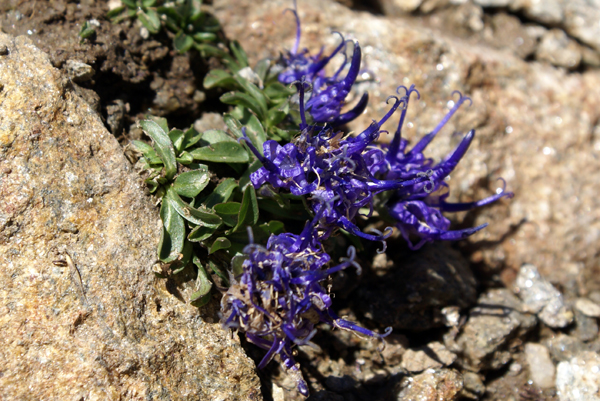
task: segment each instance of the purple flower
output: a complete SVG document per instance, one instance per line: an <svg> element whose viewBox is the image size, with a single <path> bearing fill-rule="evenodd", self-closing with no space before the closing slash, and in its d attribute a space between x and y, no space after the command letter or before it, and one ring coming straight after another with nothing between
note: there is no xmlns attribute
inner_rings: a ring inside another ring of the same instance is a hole
<svg viewBox="0 0 600 401"><path fill-rule="evenodd" d="M263 146L264 157L247 139L246 144L263 165L260 169L250 175L250 180L256 188L269 183L274 189L285 189L298 196L309 196L308 201L314 213L323 210L318 227L328 236L337 228L341 228L353 234L372 241L383 241L391 234L391 230L369 234L362 232L355 222L357 215L362 208L372 209L375 194L382 192L427 184L431 178L419 175L411 179L376 179L371 172L372 166L384 162L385 153L374 145L379 136L381 125L391 117L401 103L398 98L392 97L394 104L380 121L375 121L365 130L355 137L348 136L344 138L342 133L328 126L307 125L301 101L302 130L299 136L292 142L282 146L274 141L266 141ZM300 100L303 100L303 85L299 84Z"/></svg>
<svg viewBox="0 0 600 401"><path fill-rule="evenodd" d="M497 194L476 202L454 204L446 202L449 192L448 185L443 181L455 168L468 149L476 133L472 129L463 139L456 149L437 164L423 155L424 150L465 101L472 101L456 91L459 95L459 99L434 130L421 139L411 150L406 149L408 142L400 135L406 114L406 106L402 109L397 130L393 139L387 150L386 158L387 166L377 165L378 173L384 173L387 179L411 180L417 177L426 177L427 181L417 182L397 190L388 203L390 215L397 220L397 227L412 249L418 249L426 243L436 240L456 240L464 238L484 228L487 224L461 230L450 230L450 221L440 212L449 212L464 211L489 204L503 197L512 197L513 193L502 190ZM397 89L405 91L402 101L408 106L410 95L415 92L418 97L421 96L412 86L408 89L402 85ZM419 236L419 243L413 244L410 240L411 235Z"/></svg>
<svg viewBox="0 0 600 401"><path fill-rule="evenodd" d="M308 387L294 358L293 349L296 345L308 344L316 332L315 325L324 322L338 328L350 330L375 338L383 338L391 332L390 327L381 335L339 318L331 308L332 302L328 292L320 283L330 275L351 266L355 267L360 275L360 267L355 261L355 248L349 248L348 258L342 258L337 266L326 268L331 258L322 249L316 225L322 212L307 224L300 236L288 233L270 236L266 247L251 243L244 250L246 258L242 265L243 271L240 276L232 278L232 284L221 300L222 320L224 327L244 331L248 340L267 351L257 368L263 369L271 359L277 358L286 371L296 378L298 389L302 395L308 396Z"/></svg>
<svg viewBox="0 0 600 401"><path fill-rule="evenodd" d="M368 101L368 94L364 93L356 105L350 110L341 115L341 110L346 104L345 100L356 80L360 71L361 51L357 43L354 43L353 53L346 76L343 78L339 78L342 72L348 64L347 59L331 77L325 76L324 67L339 53L345 51L347 42L341 34L341 42L329 56L323 56L323 48L314 56L310 55L308 49L298 50L301 36L300 21L296 10L287 9L295 15L297 29L295 44L291 50L282 55L281 62L285 69L279 74L278 79L281 83L289 85L299 81L309 83L312 87L312 93L306 104L306 109L316 123L328 123L333 126L343 125L359 116L366 108Z"/></svg>

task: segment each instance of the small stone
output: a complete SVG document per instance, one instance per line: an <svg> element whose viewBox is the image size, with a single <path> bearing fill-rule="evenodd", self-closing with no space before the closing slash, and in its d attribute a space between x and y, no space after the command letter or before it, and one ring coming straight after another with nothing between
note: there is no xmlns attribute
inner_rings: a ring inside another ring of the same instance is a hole
<svg viewBox="0 0 600 401"><path fill-rule="evenodd" d="M575 303L575 308L585 315L591 317L600 317L600 306L594 302L586 298L578 298Z"/></svg>
<svg viewBox="0 0 600 401"><path fill-rule="evenodd" d="M463 379L461 374L454 370L448 369L429 369L418 375L407 378L400 383L400 390L397 397L398 401L412 400L427 401L436 401L440 400L449 401L455 400L463 387Z"/></svg>
<svg viewBox="0 0 600 401"><path fill-rule="evenodd" d="M600 354L589 351L585 351L580 353L569 361L562 362L558 364L556 378L556 385L559 397L561 401L600 401Z"/></svg>
<svg viewBox="0 0 600 401"><path fill-rule="evenodd" d="M75 82L80 83L88 81L94 76L95 71L91 66L80 61L74 60L67 60L64 67L68 74L71 79Z"/></svg>
<svg viewBox="0 0 600 401"><path fill-rule="evenodd" d="M576 42L568 37L564 31L559 29L552 29L544 34L538 47L536 52L536 56L538 60L546 61L556 66L572 69L579 67L582 57L582 53L581 46Z"/></svg>
<svg viewBox="0 0 600 401"><path fill-rule="evenodd" d="M569 360L585 349L584 344L576 338L560 333L554 337L546 341L545 344L548 348L554 360L560 362Z"/></svg>
<svg viewBox="0 0 600 401"><path fill-rule="evenodd" d="M530 377L534 384L538 387L542 389L550 388L554 387L555 375L555 367L550 357L550 354L548 350L544 345L535 343L527 343L524 348L526 360L529 367Z"/></svg>
<svg viewBox="0 0 600 401"><path fill-rule="evenodd" d="M577 309L575 309L575 316L576 330L572 334L579 338L581 340L585 342L593 340L598 337L599 328L595 318L587 316Z"/></svg>
<svg viewBox="0 0 600 401"><path fill-rule="evenodd" d="M467 371L462 373L463 375L463 379L464 387L460 395L466 398L478 400L486 392L486 388L479 374Z"/></svg>
<svg viewBox="0 0 600 401"><path fill-rule="evenodd" d="M530 264L524 264L521 268L515 282L515 290L522 300L527 311L538 314L538 317L547 325L554 328L561 328L566 326L572 322L573 318L573 314L565 304L561 294L557 289L540 275L536 267Z"/></svg>
<svg viewBox="0 0 600 401"><path fill-rule="evenodd" d="M424 0L380 0L381 7L386 15L395 16L403 14L410 13L417 10Z"/></svg>
<svg viewBox="0 0 600 401"><path fill-rule="evenodd" d="M8 47L5 45L0 45L0 56L8 55L9 51L8 52Z"/></svg>
<svg viewBox="0 0 600 401"><path fill-rule="evenodd" d="M463 328L461 334L456 338L456 343L462 350L463 359L461 363L470 370L478 371L482 369L498 369L511 360L511 355L508 349L510 339L523 335L537 324L535 316L521 312L523 307L519 299L506 289L493 289L482 295L478 301L478 305L469 312L469 319Z"/></svg>
<svg viewBox="0 0 600 401"><path fill-rule="evenodd" d="M402 360L401 367L411 372L420 372L432 368L440 368L451 364L456 360L456 355L449 351L440 342L433 342L420 349L416 350L407 350L404 354Z"/></svg>

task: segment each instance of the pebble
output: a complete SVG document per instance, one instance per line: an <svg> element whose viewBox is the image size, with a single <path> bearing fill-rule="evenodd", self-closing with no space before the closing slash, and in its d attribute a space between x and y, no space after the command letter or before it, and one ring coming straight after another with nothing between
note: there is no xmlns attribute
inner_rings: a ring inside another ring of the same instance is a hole
<svg viewBox="0 0 600 401"><path fill-rule="evenodd" d="M400 384L400 390L397 396L398 401L414 400L425 401L436 401L440 400L449 401L455 400L463 387L463 377L459 372L449 369L429 369L418 375L403 380Z"/></svg>
<svg viewBox="0 0 600 401"><path fill-rule="evenodd" d="M80 61L74 60L68 60L65 64L65 69L72 80L79 83L89 81L93 76L95 72L91 66Z"/></svg>
<svg viewBox="0 0 600 401"><path fill-rule="evenodd" d="M574 335L584 342L590 341L595 339L598 337L599 329L598 324L596 321L597 319L593 317L590 317L582 313L579 309L575 309L575 316L576 330L572 334Z"/></svg>
<svg viewBox="0 0 600 401"><path fill-rule="evenodd" d="M527 343L524 348L524 351L527 363L529 367L530 377L534 384L538 387L542 389L550 388L554 387L555 377L555 367L550 357L549 350L544 345L535 343Z"/></svg>
<svg viewBox="0 0 600 401"><path fill-rule="evenodd" d="M519 299L507 289L492 289L480 296L476 306L469 313L469 319L454 343L461 349L462 359L461 364L470 370L476 371L488 369L498 369L510 361L512 357L509 348L510 340L525 334L536 325L537 320L534 315L521 312L523 307Z"/></svg>
<svg viewBox="0 0 600 401"><path fill-rule="evenodd" d="M564 31L559 29L553 29L546 32L542 37L536 52L536 58L539 60L546 61L556 66L572 69L576 68L580 64L582 57L582 53L581 48L574 40L570 39Z"/></svg>
<svg viewBox="0 0 600 401"><path fill-rule="evenodd" d="M578 298L575 303L575 308L585 315L591 317L600 317L600 305L586 298Z"/></svg>
<svg viewBox="0 0 600 401"><path fill-rule="evenodd" d="M559 332L556 336L545 341L545 344L548 348L554 360L560 362L569 360L585 349L584 344L578 339Z"/></svg>
<svg viewBox="0 0 600 401"><path fill-rule="evenodd" d="M600 354L589 351L585 351L580 353L569 361L560 362L557 367L556 382L559 398L562 401L600 401Z"/></svg>
<svg viewBox="0 0 600 401"><path fill-rule="evenodd" d="M461 393L461 396L466 398L478 400L486 392L486 388L481 378L478 374L472 372L466 371L462 373L463 375L463 381L464 387Z"/></svg>
<svg viewBox="0 0 600 401"><path fill-rule="evenodd" d="M405 352L402 359L401 367L411 372L421 372L427 369L434 368L440 368L452 364L456 359L456 355L449 351L439 342L431 342L426 346L417 350L412 350L410 349Z"/></svg>
<svg viewBox="0 0 600 401"><path fill-rule="evenodd" d="M530 264L524 264L521 268L515 282L515 290L524 303L524 307L529 311L537 314L541 321L550 327L555 328L562 328L573 322L573 314L565 303L561 294L553 285L542 277L535 266Z"/></svg>

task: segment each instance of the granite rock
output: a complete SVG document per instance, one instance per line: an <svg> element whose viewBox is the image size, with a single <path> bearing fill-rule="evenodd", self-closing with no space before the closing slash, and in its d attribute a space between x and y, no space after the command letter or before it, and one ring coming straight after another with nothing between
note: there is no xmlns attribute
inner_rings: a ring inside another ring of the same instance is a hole
<svg viewBox="0 0 600 401"><path fill-rule="evenodd" d="M561 401L600 401L600 355L597 353L586 351L574 357L569 361L562 362L558 364L556 378L556 386Z"/></svg>
<svg viewBox="0 0 600 401"><path fill-rule="evenodd" d="M440 400L449 401L455 400L463 387L463 379L460 373L451 369L429 369L418 375L407 378L399 384L400 390L397 397L398 401L410 400L431 401L436 401Z"/></svg>
<svg viewBox="0 0 600 401"><path fill-rule="evenodd" d="M469 319L458 336L453 343L445 344L452 350L460 350L459 360L462 365L472 371L476 371L500 368L511 360L511 342L517 338L522 336L535 326L536 322L535 316L524 312L522 304L508 289L493 289L481 295L476 305L469 313Z"/></svg>
<svg viewBox="0 0 600 401"><path fill-rule="evenodd" d="M405 352L402 358L401 367L412 373L417 372L421 372L428 369L435 368L441 368L452 364L456 360L456 355L449 351L439 342L432 342L421 348L414 350L410 349Z"/></svg>
<svg viewBox="0 0 600 401"><path fill-rule="evenodd" d="M527 343L524 348L525 358L529 368L530 378L536 386L542 389L550 388L554 387L555 379L555 371L556 369L550 357L550 354L548 350L544 345L535 343Z"/></svg>
<svg viewBox="0 0 600 401"><path fill-rule="evenodd" d="M0 57L0 82L2 87L0 109L0 330L0 388L5 399L149 399L262 400L253 362L246 356L236 336L222 330L216 319L216 301L200 311L185 302L187 289L156 278L151 268L155 262L160 223L158 212L144 192L144 185L128 162L115 138L106 131L98 114L70 89L67 78L51 65L48 56L37 48L25 36L13 37L0 33L0 47L7 46L8 52Z"/></svg>
<svg viewBox="0 0 600 401"><path fill-rule="evenodd" d="M540 275L536 267L530 264L524 264L519 271L515 283L515 290L519 296L523 301L524 308L528 311L537 314L540 319L547 325L554 328L562 328L573 322L573 313L565 303L561 293L548 281Z"/></svg>

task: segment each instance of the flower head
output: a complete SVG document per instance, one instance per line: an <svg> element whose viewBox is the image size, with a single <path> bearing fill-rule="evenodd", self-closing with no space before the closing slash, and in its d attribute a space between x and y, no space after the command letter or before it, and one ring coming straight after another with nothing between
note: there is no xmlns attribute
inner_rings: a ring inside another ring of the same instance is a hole
<svg viewBox="0 0 600 401"><path fill-rule="evenodd" d="M284 69L277 78L280 82L287 85L300 81L309 83L313 89L305 107L316 123L328 123L333 126L342 125L358 117L366 108L368 101L368 96L365 92L356 105L350 110L342 114L341 110L346 104L346 98L359 75L361 60L361 50L358 43L354 43L352 56L349 64L345 53L347 42L341 34L337 32L341 38L341 42L329 56L323 56L323 48L315 55L310 55L308 49L299 50L301 32L300 21L296 10L287 9L295 15L297 29L295 44L291 50L282 55L281 59ZM326 76L324 68L339 53L344 54L345 61L332 76ZM348 71L344 77L339 77L348 65Z"/></svg>
<svg viewBox="0 0 600 401"><path fill-rule="evenodd" d="M381 338L390 333L390 329L381 335L339 318L331 308L332 302L328 293L320 283L333 273L354 266L360 273L360 266L354 261L355 255L354 248L350 247L347 258L342 258L337 266L327 268L330 258L322 249L316 223L321 216L319 212L299 236L288 233L270 236L266 247L251 243L244 250L246 257L241 275L232 279L232 284L222 299L223 323L224 327L244 331L248 340L268 351L257 367L264 368L271 359L278 358L282 366L296 379L299 392L308 396L308 389L293 355L293 346L307 344L316 332L315 325L321 321L338 328L351 330L370 337Z"/></svg>
<svg viewBox="0 0 600 401"><path fill-rule="evenodd" d="M461 230L450 230L450 221L442 215L442 212L464 211L489 204L503 197L512 197L513 193L502 190L497 194L476 202L454 204L446 202L450 190L444 180L453 171L468 149L475 136L475 131L471 130L462 140L453 152L436 164L422 153L437 134L461 106L464 102L472 100L455 91L459 95L459 99L434 130L421 139L411 150L407 149L408 141L402 137L402 129L406 114L406 107L402 110L395 135L387 150L385 167L379 166L378 172L383 172L387 179L411 180L417 177L426 177L427 180L408 185L396 191L388 203L390 215L397 220L397 227L412 249L418 249L427 242L438 240L456 240L464 238L484 228L487 224ZM409 89L401 85L397 91L403 90L405 94L402 99L407 107L412 92L421 97L412 85ZM411 235L419 236L419 243L413 244L410 240Z"/></svg>

